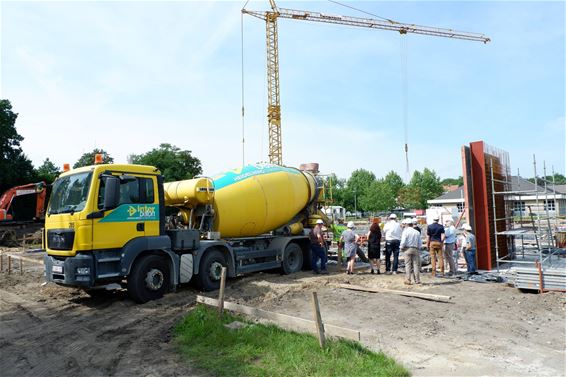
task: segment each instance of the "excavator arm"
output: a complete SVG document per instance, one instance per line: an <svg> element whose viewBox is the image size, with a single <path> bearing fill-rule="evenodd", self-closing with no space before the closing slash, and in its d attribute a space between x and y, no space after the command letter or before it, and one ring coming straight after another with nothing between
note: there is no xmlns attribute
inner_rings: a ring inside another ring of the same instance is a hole
<svg viewBox="0 0 566 377"><path fill-rule="evenodd" d="M15 187L11 188L4 192L0 198L0 221L5 220L12 220L12 216L9 212L13 199L19 196L28 195L37 195L35 217L39 219L44 216L46 195L46 186L45 182L38 182Z"/></svg>

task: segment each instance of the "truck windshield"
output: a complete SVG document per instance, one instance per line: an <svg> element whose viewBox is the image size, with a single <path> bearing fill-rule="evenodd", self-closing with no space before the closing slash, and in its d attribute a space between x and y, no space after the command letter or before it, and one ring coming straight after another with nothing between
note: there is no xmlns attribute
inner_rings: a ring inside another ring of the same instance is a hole
<svg viewBox="0 0 566 377"><path fill-rule="evenodd" d="M73 213L83 210L86 204L88 194L92 177L92 172L85 172L58 178L54 183L47 214Z"/></svg>

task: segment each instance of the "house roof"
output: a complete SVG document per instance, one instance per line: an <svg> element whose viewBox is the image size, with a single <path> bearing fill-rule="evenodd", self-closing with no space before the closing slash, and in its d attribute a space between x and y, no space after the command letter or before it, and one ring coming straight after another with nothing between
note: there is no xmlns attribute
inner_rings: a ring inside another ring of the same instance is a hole
<svg viewBox="0 0 566 377"><path fill-rule="evenodd" d="M544 187L539 184L538 189L535 184L521 177L515 176L511 176L511 191L535 191L535 187L537 192L541 193L545 193ZM547 187L546 193L555 193L551 189Z"/></svg>
<svg viewBox="0 0 566 377"><path fill-rule="evenodd" d="M454 202L464 201L464 186L461 186L454 190L449 191L438 197L428 201L431 203ZM534 195L535 188L536 188L535 184L521 177L515 176L511 176L511 186L510 191L531 191ZM554 192L551 188L547 186L546 192L545 189L539 185L537 191L542 194L553 194ZM557 194L566 194L566 185L556 185L555 190ZM527 195L529 193L523 193Z"/></svg>
<svg viewBox="0 0 566 377"><path fill-rule="evenodd" d="M441 201L447 200L460 199L464 200L464 193L463 186L461 186L456 189L448 192L447 192L440 196L434 199L435 200L443 200Z"/></svg>

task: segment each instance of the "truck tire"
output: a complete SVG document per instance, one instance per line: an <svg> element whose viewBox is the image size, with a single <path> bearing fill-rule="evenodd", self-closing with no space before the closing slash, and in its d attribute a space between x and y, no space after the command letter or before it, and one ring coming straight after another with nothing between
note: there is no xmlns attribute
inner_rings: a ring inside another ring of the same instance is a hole
<svg viewBox="0 0 566 377"><path fill-rule="evenodd" d="M197 287L203 291L212 291L220 288L221 272L221 267L228 267L224 255L218 249L212 249L206 252L200 263L199 269L199 273L197 277Z"/></svg>
<svg viewBox="0 0 566 377"><path fill-rule="evenodd" d="M282 270L284 274L289 274L297 272L301 270L303 265L303 252L299 245L295 243L289 243L286 247L284 251L282 265Z"/></svg>
<svg viewBox="0 0 566 377"><path fill-rule="evenodd" d="M163 257L156 255L149 255L141 258L135 263L127 280L127 287L128 293L133 300L138 303L142 303L161 298L169 290L170 280L170 272L168 264Z"/></svg>

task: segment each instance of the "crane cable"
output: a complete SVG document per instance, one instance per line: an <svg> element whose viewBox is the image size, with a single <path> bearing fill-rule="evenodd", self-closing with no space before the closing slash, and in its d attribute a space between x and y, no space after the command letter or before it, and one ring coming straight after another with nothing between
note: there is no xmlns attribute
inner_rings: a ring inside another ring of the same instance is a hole
<svg viewBox="0 0 566 377"><path fill-rule="evenodd" d="M404 145L406 168L406 179L408 183L409 177L410 170L409 166L408 143L408 65L407 42L405 35L401 34L400 36L401 48L401 56L402 96L403 125L404 133Z"/></svg>
<svg viewBox="0 0 566 377"><path fill-rule="evenodd" d="M242 133L242 166L246 165L245 164L245 118L244 95L244 44L243 21L243 13L241 13L241 113L242 121L241 119Z"/></svg>
<svg viewBox="0 0 566 377"><path fill-rule="evenodd" d="M391 23L399 23L395 21L385 18L369 12L356 8L352 6L341 3L337 1L331 0L327 0L330 2L347 8L363 13L382 20L387 21Z"/></svg>
<svg viewBox="0 0 566 377"><path fill-rule="evenodd" d="M408 70L407 43L404 34L401 34L401 67L402 85L401 89L402 93L403 127L404 129L404 146L406 169L406 180L408 183L410 170L409 164L408 147ZM353 10L393 23L399 23L395 21L387 18L385 18L377 15L343 3L333 0L327 0L330 2Z"/></svg>

